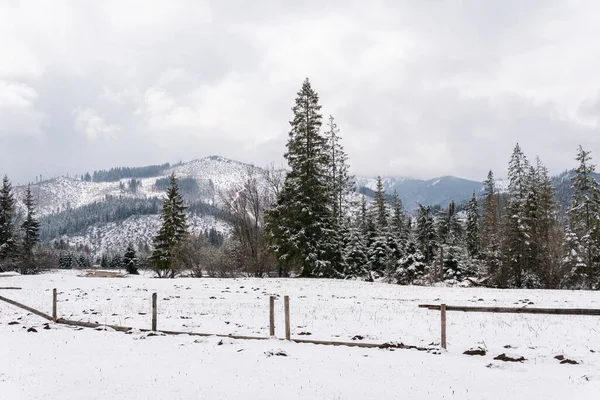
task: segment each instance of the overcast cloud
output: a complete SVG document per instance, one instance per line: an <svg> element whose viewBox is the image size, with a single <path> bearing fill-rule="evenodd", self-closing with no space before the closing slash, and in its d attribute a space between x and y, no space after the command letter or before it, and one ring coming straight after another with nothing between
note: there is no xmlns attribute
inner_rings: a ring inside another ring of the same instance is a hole
<svg viewBox="0 0 600 400"><path fill-rule="evenodd" d="M215 154L260 165L282 162L294 97L306 76L320 95L324 115L334 114L356 175L398 175L425 178L449 174L482 181L490 168L503 177L513 145L518 141L531 159L538 154L554 174L574 166L575 150L580 143L600 162L600 1L538 0L438 0L304 1L296 0L150 1L146 0L60 1L0 1L0 172L23 184L38 175L71 174L116 166L129 166L189 160Z"/></svg>

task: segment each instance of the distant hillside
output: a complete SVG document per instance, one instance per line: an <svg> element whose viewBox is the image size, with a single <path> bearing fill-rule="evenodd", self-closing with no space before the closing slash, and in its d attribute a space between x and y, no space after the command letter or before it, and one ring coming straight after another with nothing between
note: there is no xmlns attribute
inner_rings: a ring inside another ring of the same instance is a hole
<svg viewBox="0 0 600 400"><path fill-rule="evenodd" d="M181 191L187 205L192 230L199 233L213 228L225 234L229 229L229 224L219 205L219 193L230 189L244 181L249 170L261 172L261 168L216 156L212 156L171 166L167 164L144 167L121 167L82 175L82 179L60 177L40 182L31 186L36 201L41 224L41 238L45 241L60 239L72 244L88 245L95 256L106 250L123 251L129 242L147 246L159 227L159 217L161 202L168 184L168 176L174 172L179 180ZM22 201L25 186L15 187L18 209L23 209Z"/></svg>
<svg viewBox="0 0 600 400"><path fill-rule="evenodd" d="M421 180L398 177L382 177L382 183L387 194L390 195L396 190L406 209L410 211L416 209L418 203L426 205L437 205L446 206L453 200L458 204L471 198L473 193L479 194L483 188L483 183L455 177L451 176L444 176L427 180ZM376 178L357 177L356 182L360 192L368 196L372 194L376 187ZM504 190L506 185L505 181L499 180L496 185L500 191Z"/></svg>

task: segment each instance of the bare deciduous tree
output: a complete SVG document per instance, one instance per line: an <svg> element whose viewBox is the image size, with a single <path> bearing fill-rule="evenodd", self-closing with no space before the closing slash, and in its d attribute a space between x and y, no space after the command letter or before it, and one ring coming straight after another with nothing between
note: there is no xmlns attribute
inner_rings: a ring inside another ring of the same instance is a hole
<svg viewBox="0 0 600 400"><path fill-rule="evenodd" d="M274 266L274 260L268 249L264 227L264 211L272 202L281 183L280 176L274 168L266 169L265 175L261 178L255 168L249 166L244 183L226 192L221 192L221 199L226 210L229 214L233 229L231 241L228 248L232 261L245 273L251 276L258 277L268 275Z"/></svg>

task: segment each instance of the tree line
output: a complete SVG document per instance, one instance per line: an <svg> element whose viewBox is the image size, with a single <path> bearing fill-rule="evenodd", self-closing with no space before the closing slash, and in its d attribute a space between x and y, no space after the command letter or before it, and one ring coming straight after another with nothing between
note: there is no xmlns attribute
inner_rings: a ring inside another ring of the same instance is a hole
<svg viewBox="0 0 600 400"><path fill-rule="evenodd" d="M152 165L141 167L118 167L107 170L99 170L95 171L91 174L88 172L82 175L82 180L86 181L101 182L115 182L127 178L147 178L160 175L172 166L168 163L160 165Z"/></svg>

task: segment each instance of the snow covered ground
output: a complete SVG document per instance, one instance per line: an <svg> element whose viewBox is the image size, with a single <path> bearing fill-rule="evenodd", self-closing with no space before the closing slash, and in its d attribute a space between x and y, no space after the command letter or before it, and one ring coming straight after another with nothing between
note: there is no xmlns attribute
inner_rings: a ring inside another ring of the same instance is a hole
<svg viewBox="0 0 600 400"><path fill-rule="evenodd" d="M296 399L392 399L396 398L519 399L596 399L600 390L600 317L448 312L448 351L441 354L413 350L367 349L289 343L279 340L251 341L183 336L152 336L52 325L43 330L44 320L0 301L0 399L201 399ZM429 288L346 281L288 279L191 279L157 280L147 276L120 278L79 278L80 271L64 271L29 277L0 275L0 286L21 286L24 290L0 290L0 294L49 313L54 286L59 290L58 316L85 321L149 328L151 292L158 292L158 329L268 336L268 297L276 294L276 334L283 337L283 295L290 295L292 337L346 341L362 335L362 342L402 342L408 345L435 346L439 344L439 312L417 308L420 303L467 305L600 308L600 292L496 290L472 288ZM513 363L493 359L503 353L512 357L524 357L526 361ZM485 356L462 355L463 351L480 347L488 350ZM553 357L561 355L580 364L562 364ZM38 332L26 332L33 326Z"/></svg>

